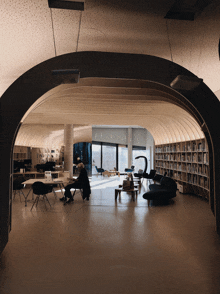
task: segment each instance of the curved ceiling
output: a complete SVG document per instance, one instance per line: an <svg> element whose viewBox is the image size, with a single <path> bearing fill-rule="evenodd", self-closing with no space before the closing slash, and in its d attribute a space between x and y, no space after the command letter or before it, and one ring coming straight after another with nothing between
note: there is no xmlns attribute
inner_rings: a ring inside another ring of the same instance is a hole
<svg viewBox="0 0 220 294"><path fill-rule="evenodd" d="M156 144L161 144L171 142L175 142L198 139L204 137L200 127L193 117L185 110L178 106L170 102L171 98L168 94L156 89L151 89L148 81L131 80L96 78L84 78L77 84L72 84L61 85L53 89L38 99L24 117L22 121L22 125L16 140L16 145L24 145L40 147L47 147L51 144L63 145L63 130L65 124L73 124L75 129L74 142L84 141L91 141L91 129L92 125L117 125L138 126L146 128L153 136Z"/></svg>
<svg viewBox="0 0 220 294"><path fill-rule="evenodd" d="M220 78L218 45L219 41L220 13L220 0L207 0L208 5L198 13L193 21L165 18L166 14L178 0L148 0L142 1L122 0L118 1L94 0L86 0L84 11L53 9L48 8L48 0L40 0L36 1L28 0L3 0L0 7L1 44L0 49L0 97L9 86L21 75L42 62L56 56L78 51L95 51L142 54L155 56L169 60L184 67L203 80L208 87L220 98L220 91L219 82ZM31 114L26 117L17 138L16 143L30 142L31 134L39 134L32 146L40 143L46 145L62 141L61 126L66 123L72 123L79 126L103 125L138 125L147 128L154 137L156 144L201 138L203 134L194 119L184 110L166 100L162 93L156 93L149 89L118 87L95 86L91 84L86 86L80 80L80 84L72 86L68 85L58 87L43 96L30 110ZM45 128L38 132L37 125L46 124ZM185 4L193 5L194 1L178 1ZM27 140L27 123L30 127L30 136ZM23 140L21 133L26 124ZM54 139L49 139L53 133ZM196 4L204 1L197 0Z"/></svg>
<svg viewBox="0 0 220 294"><path fill-rule="evenodd" d="M0 49L0 96L21 75L36 65L55 56L78 51L95 51L142 54L151 55L170 60L184 67L203 80L213 92L218 93L220 76L218 47L219 39L220 15L220 5L219 0L198 1L154 0L139 0L135 1L131 0L110 1L102 0L86 0L84 12L49 8L47 0L34 1L30 0L2 0L0 7L0 23L1 31L0 40L1 44ZM210 3L192 21L164 18L167 13L176 2L190 6L202 2Z"/></svg>

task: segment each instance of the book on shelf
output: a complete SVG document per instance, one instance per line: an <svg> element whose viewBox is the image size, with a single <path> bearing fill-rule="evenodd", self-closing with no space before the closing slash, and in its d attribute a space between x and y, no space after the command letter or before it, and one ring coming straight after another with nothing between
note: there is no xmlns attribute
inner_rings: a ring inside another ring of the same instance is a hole
<svg viewBox="0 0 220 294"><path fill-rule="evenodd" d="M193 184L197 184L197 175L193 175Z"/></svg>
<svg viewBox="0 0 220 294"><path fill-rule="evenodd" d="M191 164L187 164L187 172L191 172Z"/></svg>
<svg viewBox="0 0 220 294"><path fill-rule="evenodd" d="M208 164L208 153L204 153L203 156L203 162L206 164Z"/></svg>
<svg viewBox="0 0 220 294"><path fill-rule="evenodd" d="M193 142L192 145L192 151L196 151L196 142Z"/></svg>
<svg viewBox="0 0 220 294"><path fill-rule="evenodd" d="M183 163L182 166L182 171L186 171L186 164Z"/></svg>
<svg viewBox="0 0 220 294"><path fill-rule="evenodd" d="M193 153L192 161L195 162L197 162L197 153Z"/></svg>
<svg viewBox="0 0 220 294"><path fill-rule="evenodd" d="M189 142L187 145L187 151L191 151L191 144Z"/></svg>
<svg viewBox="0 0 220 294"><path fill-rule="evenodd" d="M203 162L203 158L202 153L199 153L198 156L198 162Z"/></svg>

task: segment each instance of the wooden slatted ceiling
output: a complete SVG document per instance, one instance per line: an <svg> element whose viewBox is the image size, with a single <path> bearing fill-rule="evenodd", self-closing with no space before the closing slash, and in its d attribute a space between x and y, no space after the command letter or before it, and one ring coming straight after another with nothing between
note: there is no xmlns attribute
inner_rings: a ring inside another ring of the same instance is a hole
<svg viewBox="0 0 220 294"><path fill-rule="evenodd" d="M155 88L149 88L149 82L145 81L124 80L112 79L81 79L79 84L71 85L62 85L52 90L41 97L23 119L23 126L33 126L26 130L26 135L35 126L46 125L47 127L41 129L41 136L36 130L35 133L38 139L34 140L40 144L46 141L47 136L60 138L55 141L61 143L63 139L63 133L58 133L62 128L54 132L51 131L57 125L71 124L88 126L97 125L133 125L143 127L149 130L154 138L156 144L161 144L166 143L197 139L204 137L204 135L195 119L185 110L170 102L170 94L163 92L160 85L156 85ZM82 131L81 136L85 138Z"/></svg>

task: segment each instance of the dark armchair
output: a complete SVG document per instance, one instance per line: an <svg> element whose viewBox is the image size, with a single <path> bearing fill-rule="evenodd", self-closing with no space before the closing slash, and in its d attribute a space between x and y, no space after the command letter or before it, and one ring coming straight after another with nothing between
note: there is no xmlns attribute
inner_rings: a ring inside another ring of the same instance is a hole
<svg viewBox="0 0 220 294"><path fill-rule="evenodd" d="M143 178L149 179L153 179L154 178L156 174L156 170L150 170L150 171L149 175L148 173L143 174Z"/></svg>
<svg viewBox="0 0 220 294"><path fill-rule="evenodd" d="M149 185L149 187L150 191L146 192L143 196L144 199L148 200L148 205L150 200L167 200L176 197L177 185L175 181L169 177L165 177L165 176L161 178L160 183L161 184L153 184Z"/></svg>

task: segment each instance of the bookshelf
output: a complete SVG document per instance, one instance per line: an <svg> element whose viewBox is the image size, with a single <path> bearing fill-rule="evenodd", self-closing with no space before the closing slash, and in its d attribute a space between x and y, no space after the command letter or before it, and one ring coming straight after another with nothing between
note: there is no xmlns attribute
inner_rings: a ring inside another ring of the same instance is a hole
<svg viewBox="0 0 220 294"><path fill-rule="evenodd" d="M178 189L182 193L193 193L209 200L209 159L208 148L207 143L205 139L198 139L200 140L189 141L174 143L159 145L155 145L155 167L157 174L163 175L166 171L168 176L169 176L176 180Z"/></svg>
<svg viewBox="0 0 220 294"><path fill-rule="evenodd" d="M30 147L20 146L14 146L13 158L14 160L23 161L25 159L30 159Z"/></svg>

